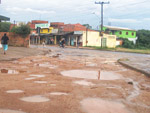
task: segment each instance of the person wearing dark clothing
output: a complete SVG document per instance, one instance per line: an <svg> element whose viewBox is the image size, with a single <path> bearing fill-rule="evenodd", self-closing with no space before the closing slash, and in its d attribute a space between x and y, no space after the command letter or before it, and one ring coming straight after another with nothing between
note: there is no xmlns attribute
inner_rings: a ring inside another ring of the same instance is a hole
<svg viewBox="0 0 150 113"><path fill-rule="evenodd" d="M6 52L8 49L8 41L9 39L7 35L6 36L6 32L3 37L1 39L1 43L3 47L4 53L5 55L6 53Z"/></svg>
<svg viewBox="0 0 150 113"><path fill-rule="evenodd" d="M65 45L65 39L63 37L61 44L62 42L62 46L64 49Z"/></svg>

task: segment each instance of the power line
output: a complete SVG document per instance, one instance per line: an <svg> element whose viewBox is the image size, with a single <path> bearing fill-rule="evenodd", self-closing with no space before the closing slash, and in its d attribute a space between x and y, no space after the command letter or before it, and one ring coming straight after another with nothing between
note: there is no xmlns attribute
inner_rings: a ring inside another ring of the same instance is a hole
<svg viewBox="0 0 150 113"><path fill-rule="evenodd" d="M150 1L147 0L142 2L137 2L129 4L116 7L114 8L118 8L126 6L130 6L133 5L131 6L143 3L150 2Z"/></svg>

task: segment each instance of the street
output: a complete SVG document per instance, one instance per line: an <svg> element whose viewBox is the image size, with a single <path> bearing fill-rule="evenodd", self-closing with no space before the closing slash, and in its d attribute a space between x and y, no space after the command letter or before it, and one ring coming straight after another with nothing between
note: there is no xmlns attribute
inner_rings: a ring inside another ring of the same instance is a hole
<svg viewBox="0 0 150 113"><path fill-rule="evenodd" d="M5 58L1 56L0 63L0 113L150 113L150 78L143 74L125 67L118 63L118 59L123 59L128 61L134 59L133 61L137 60L141 58L148 62L150 59L150 55L129 53L114 52L94 50L71 48L62 48L49 46L45 47L39 46L31 46L32 50L29 55L28 51L29 49L25 50L27 52L19 53L20 57L15 58L17 55L17 51L24 50L24 49L16 48L18 49L9 48L16 52L8 51L8 55L15 57L6 60L7 56ZM139 65L143 67L145 63L139 63ZM149 71L148 67L145 71ZM5 61L1 60L3 58Z"/></svg>

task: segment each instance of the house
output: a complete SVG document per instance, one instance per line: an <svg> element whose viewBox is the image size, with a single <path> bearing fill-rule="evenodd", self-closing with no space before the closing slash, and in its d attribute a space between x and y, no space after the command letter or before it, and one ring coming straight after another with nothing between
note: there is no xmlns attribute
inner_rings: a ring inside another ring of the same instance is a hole
<svg viewBox="0 0 150 113"><path fill-rule="evenodd" d="M40 44L43 42L41 41L48 40L49 40L49 36L48 36L52 31L53 28L51 28L49 23L47 22L49 21L39 20L33 20L27 24L30 26L31 30L32 28L30 40L31 44ZM38 28L40 29L37 29Z"/></svg>
<svg viewBox="0 0 150 113"><path fill-rule="evenodd" d="M102 37L99 35L99 31L95 31L95 30L88 29L84 26L78 23L76 24L65 24L58 28L59 30L59 32L54 34L52 34L55 38L54 37L55 43L55 44L59 44L59 42L61 38L65 38L65 44L69 46L82 46L80 47L87 46L93 46L104 47L115 48L116 46L116 36L114 35L104 35L104 37Z"/></svg>
<svg viewBox="0 0 150 113"><path fill-rule="evenodd" d="M112 35L116 35L117 36L117 40L124 38L129 39L127 40L133 41L134 45L136 42L137 38L136 34L136 30L131 29L127 28L118 27L108 26L104 26L103 29L105 33Z"/></svg>
<svg viewBox="0 0 150 113"><path fill-rule="evenodd" d="M43 34L50 34L52 31L53 27L52 26L51 28L49 23L45 23L43 24L35 24L35 29L40 28L40 32L38 33Z"/></svg>

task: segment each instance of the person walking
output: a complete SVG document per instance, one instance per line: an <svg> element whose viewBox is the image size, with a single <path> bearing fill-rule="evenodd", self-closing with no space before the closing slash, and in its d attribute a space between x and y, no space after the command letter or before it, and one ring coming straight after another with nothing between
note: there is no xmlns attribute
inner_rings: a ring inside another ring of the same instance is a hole
<svg viewBox="0 0 150 113"><path fill-rule="evenodd" d="M6 32L3 37L1 39L1 43L3 47L4 53L5 56L7 49L8 51L8 41L9 39L7 35L6 36Z"/></svg>
<svg viewBox="0 0 150 113"><path fill-rule="evenodd" d="M66 47L65 46L65 38L62 38L62 48Z"/></svg>

